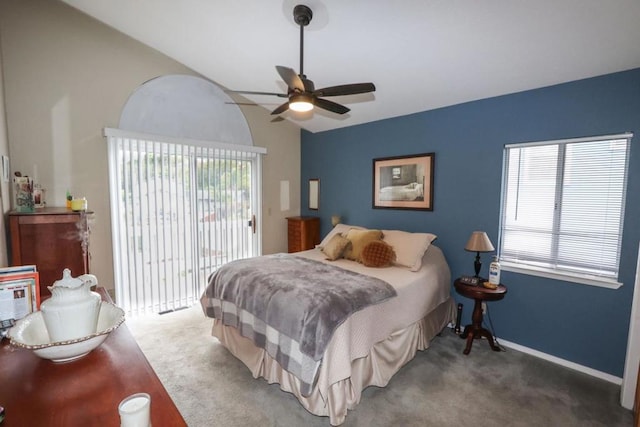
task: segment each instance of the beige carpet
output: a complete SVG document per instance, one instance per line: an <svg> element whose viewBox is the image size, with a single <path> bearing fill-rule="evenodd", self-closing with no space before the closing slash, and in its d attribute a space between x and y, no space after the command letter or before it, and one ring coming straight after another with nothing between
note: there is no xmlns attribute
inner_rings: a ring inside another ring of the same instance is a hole
<svg viewBox="0 0 640 427"><path fill-rule="evenodd" d="M397 373L386 388L369 387L364 393L361 403L348 415L344 426L558 426L632 426L633 413L619 406L619 386L559 366L516 351L492 352L485 341L476 341L469 356L463 356L464 340L446 330L427 351L421 352ZM304 409L293 396L280 390L278 385L270 385L261 379L253 379L248 369L225 349L210 334L211 320L204 317L199 306L175 312L127 320L127 324L185 419L189 426L329 426L328 418L315 416Z"/></svg>

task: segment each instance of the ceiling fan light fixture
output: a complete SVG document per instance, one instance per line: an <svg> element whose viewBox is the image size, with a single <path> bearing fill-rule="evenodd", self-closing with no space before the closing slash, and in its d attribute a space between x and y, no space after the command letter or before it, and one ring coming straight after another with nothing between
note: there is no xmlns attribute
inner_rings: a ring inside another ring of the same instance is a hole
<svg viewBox="0 0 640 427"><path fill-rule="evenodd" d="M312 110L314 106L312 97L305 95L293 95L290 99L289 104L289 108L294 111L299 112L306 112Z"/></svg>

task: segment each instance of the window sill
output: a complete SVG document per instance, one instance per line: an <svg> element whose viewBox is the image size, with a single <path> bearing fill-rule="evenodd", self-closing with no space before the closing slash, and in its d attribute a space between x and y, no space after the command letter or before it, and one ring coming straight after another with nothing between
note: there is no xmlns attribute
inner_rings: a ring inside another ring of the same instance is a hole
<svg viewBox="0 0 640 427"><path fill-rule="evenodd" d="M615 280L584 275L566 273L562 273L549 269L527 266L500 261L501 270L512 272L564 281L612 289L619 289L623 284Z"/></svg>

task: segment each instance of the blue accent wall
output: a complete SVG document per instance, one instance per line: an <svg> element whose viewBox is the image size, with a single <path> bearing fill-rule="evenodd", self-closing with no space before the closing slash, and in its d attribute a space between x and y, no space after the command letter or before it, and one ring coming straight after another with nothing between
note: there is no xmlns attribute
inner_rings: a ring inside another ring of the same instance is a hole
<svg viewBox="0 0 640 427"><path fill-rule="evenodd" d="M322 236L330 231L330 215L341 214L344 223L378 228L430 232L438 235L437 244L443 251L450 265L453 277L473 273L473 254L462 249L473 230L485 230L496 247L498 240L501 183L504 144L634 132L631 146L620 274L621 289L613 290L503 271L501 281L509 287L505 300L490 303L490 312L496 335L509 341L619 377L623 374L640 230L640 69L627 71L514 94L507 95L341 129L317 133L302 132L301 180L305 184L309 178L320 178L319 211L308 211L308 185L302 185L301 214L321 216ZM435 152L434 211L372 209L372 158ZM456 295L456 300L463 303L466 323L470 320L472 301ZM483 254L482 275L487 276L491 254Z"/></svg>

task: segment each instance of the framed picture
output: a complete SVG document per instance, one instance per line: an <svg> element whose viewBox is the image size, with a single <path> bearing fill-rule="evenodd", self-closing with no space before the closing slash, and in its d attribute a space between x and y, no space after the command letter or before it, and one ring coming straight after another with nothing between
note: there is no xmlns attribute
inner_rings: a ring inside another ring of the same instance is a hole
<svg viewBox="0 0 640 427"><path fill-rule="evenodd" d="M433 197L434 153L421 154L373 159L373 208L390 209L396 209L433 210Z"/></svg>
<svg viewBox="0 0 640 427"><path fill-rule="evenodd" d="M33 191L34 207L37 208L44 208L46 205L44 198L45 200L45 189L42 188L41 184L35 184L34 182L33 187Z"/></svg>
<svg viewBox="0 0 640 427"><path fill-rule="evenodd" d="M319 210L319 179L309 179L309 210Z"/></svg>

